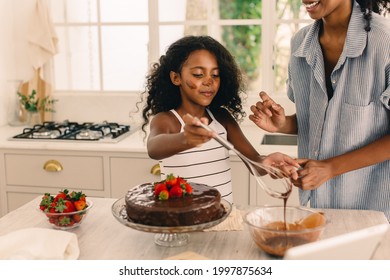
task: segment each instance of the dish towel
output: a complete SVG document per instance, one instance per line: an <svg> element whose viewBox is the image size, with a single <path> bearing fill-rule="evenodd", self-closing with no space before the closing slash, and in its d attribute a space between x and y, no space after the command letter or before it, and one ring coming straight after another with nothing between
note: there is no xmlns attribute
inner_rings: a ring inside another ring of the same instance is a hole
<svg viewBox="0 0 390 280"><path fill-rule="evenodd" d="M40 0L37 0L36 3L29 27L28 38L30 58L34 69L37 69L41 67L53 56L58 52L57 44L58 42L58 37L54 28L49 12L48 8L44 1Z"/></svg>
<svg viewBox="0 0 390 280"><path fill-rule="evenodd" d="M78 258L80 251L79 249L77 235L69 232L51 229L39 228L27 228L25 229L17 230L4 235L0 236L0 259L5 260L75 260Z"/></svg>
<svg viewBox="0 0 390 280"><path fill-rule="evenodd" d="M204 231L238 231L243 230L243 221L241 213L240 209L239 211L234 205L230 214L224 221L219 224L207 229L202 230Z"/></svg>

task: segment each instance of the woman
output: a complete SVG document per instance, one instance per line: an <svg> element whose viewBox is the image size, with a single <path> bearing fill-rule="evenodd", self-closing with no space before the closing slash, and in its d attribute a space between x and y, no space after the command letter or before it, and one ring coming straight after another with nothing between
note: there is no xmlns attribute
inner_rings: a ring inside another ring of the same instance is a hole
<svg viewBox="0 0 390 280"><path fill-rule="evenodd" d="M302 2L311 18L315 19L314 23L300 30L292 39L288 83L288 96L296 104L296 115L285 116L283 108L277 104L264 92L260 93L261 101L251 107L252 114L248 117L257 125L266 131L293 134L298 134L298 149L299 161L304 168L299 172L300 180L294 183L303 190L300 193L300 201L304 205L310 202L311 207L365 209L383 211L390 221L390 52L390 21L376 13L389 11L390 5L388 0L377 1L327 0L306 0Z"/></svg>

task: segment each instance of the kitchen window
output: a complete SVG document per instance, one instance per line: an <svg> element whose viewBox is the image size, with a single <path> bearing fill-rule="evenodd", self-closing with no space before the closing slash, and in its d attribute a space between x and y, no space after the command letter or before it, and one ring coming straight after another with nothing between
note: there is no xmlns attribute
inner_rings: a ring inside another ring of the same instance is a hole
<svg viewBox="0 0 390 280"><path fill-rule="evenodd" d="M184 35L209 35L220 41L232 52L247 77L249 90L257 93L261 89L274 93L285 92L285 84L289 54L289 42L291 37L298 29L311 22L301 4L301 0L144 0L137 1L125 0L49 0L50 9L59 39L59 52L54 58L54 86L56 92L137 93L143 90L145 79L149 66L159 58L170 44Z"/></svg>

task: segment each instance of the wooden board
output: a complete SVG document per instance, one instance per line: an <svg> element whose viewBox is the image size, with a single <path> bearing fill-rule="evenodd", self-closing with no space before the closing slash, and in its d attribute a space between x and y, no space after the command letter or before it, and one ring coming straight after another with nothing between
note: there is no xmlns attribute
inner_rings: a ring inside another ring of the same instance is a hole
<svg viewBox="0 0 390 280"><path fill-rule="evenodd" d="M41 78L41 68L38 68L34 70L34 75L32 79L23 83L20 87L19 92L26 96L30 95L34 89L37 93L37 98L41 99L51 95L52 88L50 84L45 81ZM51 113L49 112L42 112L44 111L40 112L41 120L43 121L47 120L51 118ZM27 115L26 110L22 107L22 112L20 116L20 121L26 121Z"/></svg>

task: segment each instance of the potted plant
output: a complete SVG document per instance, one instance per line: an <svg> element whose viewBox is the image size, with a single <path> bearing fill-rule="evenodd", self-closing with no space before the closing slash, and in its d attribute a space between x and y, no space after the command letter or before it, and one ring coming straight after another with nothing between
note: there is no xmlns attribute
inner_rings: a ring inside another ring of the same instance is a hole
<svg viewBox="0 0 390 280"><path fill-rule="evenodd" d="M52 106L58 100L54 99L53 99L48 96L47 96L43 98L39 98L38 99L36 90L32 90L31 94L27 96L19 92L16 94L18 94L20 103L27 113L27 122L30 124L35 124L39 122L41 113L43 116L43 112L55 112L55 111Z"/></svg>

